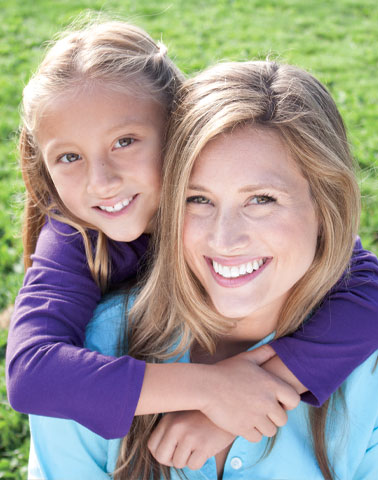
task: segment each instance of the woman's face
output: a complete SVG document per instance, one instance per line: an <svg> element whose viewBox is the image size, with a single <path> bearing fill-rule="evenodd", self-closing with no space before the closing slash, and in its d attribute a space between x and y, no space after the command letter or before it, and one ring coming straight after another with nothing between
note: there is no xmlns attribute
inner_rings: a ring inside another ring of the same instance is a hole
<svg viewBox="0 0 378 480"><path fill-rule="evenodd" d="M216 310L224 317L261 319L265 335L276 328L277 313L290 290L309 268L315 255L318 231L317 217L310 193L309 185L290 156L279 135L269 130L242 127L230 133L221 135L207 144L196 161L189 182L184 228L184 248L186 261L207 292Z"/></svg>

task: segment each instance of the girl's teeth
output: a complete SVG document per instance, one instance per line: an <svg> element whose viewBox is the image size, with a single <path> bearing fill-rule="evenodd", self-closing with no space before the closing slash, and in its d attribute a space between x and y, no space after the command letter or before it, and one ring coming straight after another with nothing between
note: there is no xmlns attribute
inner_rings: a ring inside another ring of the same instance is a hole
<svg viewBox="0 0 378 480"><path fill-rule="evenodd" d="M254 270L258 270L264 263L263 259L258 260L254 260L253 262L250 262L236 266L225 266L213 260L212 263L213 268L216 273L225 278L237 278L240 276L252 273Z"/></svg>
<svg viewBox="0 0 378 480"><path fill-rule="evenodd" d="M133 197L131 197L129 198L117 203L113 206L99 206L100 209L107 212L117 212L128 206L131 201Z"/></svg>

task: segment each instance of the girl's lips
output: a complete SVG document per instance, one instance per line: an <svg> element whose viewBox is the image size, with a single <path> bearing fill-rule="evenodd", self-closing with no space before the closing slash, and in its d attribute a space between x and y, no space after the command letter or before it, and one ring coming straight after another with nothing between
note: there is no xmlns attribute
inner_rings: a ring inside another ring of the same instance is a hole
<svg viewBox="0 0 378 480"><path fill-rule="evenodd" d="M232 288L236 288L242 286L251 281L263 272L267 267L272 260L273 257L258 257L253 260L252 261L257 260L257 261L263 259L264 263L256 270L250 273L246 273L235 278L226 278L219 274L214 271L213 264L213 260L217 262L216 258L212 259L205 257L205 259L208 264L211 273L213 277L218 284L223 287ZM226 262L223 258L219 263L224 266L238 266L248 262L242 262L240 258L236 259L230 259ZM247 259L251 262L251 259Z"/></svg>
<svg viewBox="0 0 378 480"><path fill-rule="evenodd" d="M121 198L117 200L113 199L106 200L101 202L101 204L97 205L96 206L96 207L102 209L100 210L112 211L116 211L126 206L131 203L134 198L135 198L136 194L125 198Z"/></svg>
<svg viewBox="0 0 378 480"><path fill-rule="evenodd" d="M108 211L98 206L92 207L95 209L100 213L106 216L111 218L118 217L129 211L130 208L134 205L137 198L139 194L137 194L132 197L130 197L131 199L128 204L122 207L121 209L113 211Z"/></svg>

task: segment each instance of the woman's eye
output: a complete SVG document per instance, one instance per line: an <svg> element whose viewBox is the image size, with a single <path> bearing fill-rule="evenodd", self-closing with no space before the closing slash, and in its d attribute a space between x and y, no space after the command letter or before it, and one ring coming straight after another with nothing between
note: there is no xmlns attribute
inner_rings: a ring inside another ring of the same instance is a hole
<svg viewBox="0 0 378 480"><path fill-rule="evenodd" d="M59 161L63 163L72 163L76 161L81 159L81 156L78 154L71 153L67 153L59 157L58 160Z"/></svg>
<svg viewBox="0 0 378 480"><path fill-rule="evenodd" d="M277 200L276 199L269 195L255 195L249 200L248 204L253 205L263 205L275 202Z"/></svg>
<svg viewBox="0 0 378 480"><path fill-rule="evenodd" d="M130 137L125 137L116 141L115 146L115 148L123 148L128 146L134 142L134 139Z"/></svg>
<svg viewBox="0 0 378 480"><path fill-rule="evenodd" d="M198 195L196 196L192 196L187 198L186 202L188 203L205 204L210 204L210 200L203 196Z"/></svg>

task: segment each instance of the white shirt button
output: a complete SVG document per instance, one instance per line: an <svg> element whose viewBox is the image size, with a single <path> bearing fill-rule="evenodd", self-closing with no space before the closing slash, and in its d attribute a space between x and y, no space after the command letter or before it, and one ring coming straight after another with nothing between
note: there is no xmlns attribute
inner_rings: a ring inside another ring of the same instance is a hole
<svg viewBox="0 0 378 480"><path fill-rule="evenodd" d="M242 466L243 465L242 460L238 457L233 457L230 462L231 467L235 470L239 470Z"/></svg>

